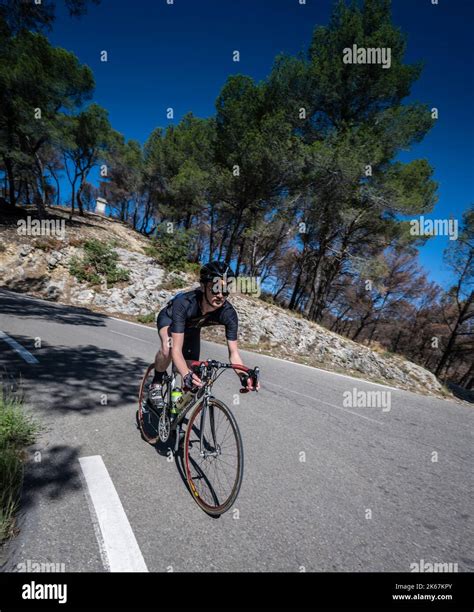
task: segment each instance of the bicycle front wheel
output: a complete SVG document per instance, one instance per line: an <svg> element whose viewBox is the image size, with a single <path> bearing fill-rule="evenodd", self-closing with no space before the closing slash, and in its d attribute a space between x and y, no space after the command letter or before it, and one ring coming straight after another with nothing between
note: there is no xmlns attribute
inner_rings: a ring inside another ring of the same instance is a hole
<svg viewBox="0 0 474 612"><path fill-rule="evenodd" d="M215 399L210 399L203 419L204 404L200 405L192 414L189 420L184 441L184 459L187 481L195 501L203 510L212 515L220 515L228 511L237 498L242 481L243 473L243 447L240 432L234 416L225 404ZM201 447L201 436L203 441Z"/></svg>

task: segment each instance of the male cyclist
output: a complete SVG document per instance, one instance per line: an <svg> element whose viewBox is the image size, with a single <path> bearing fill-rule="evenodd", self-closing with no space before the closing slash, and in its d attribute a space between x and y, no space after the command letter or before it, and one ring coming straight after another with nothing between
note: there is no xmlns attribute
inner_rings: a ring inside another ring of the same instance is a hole
<svg viewBox="0 0 474 612"><path fill-rule="evenodd" d="M164 374L172 360L182 378L185 388L202 387L201 379L187 367L190 360L199 360L200 350L200 331L202 327L213 325L224 325L230 363L244 365L237 347L238 318L236 310L227 300L231 284L235 279L235 274L226 263L215 261L204 265L200 272L200 288L184 293L178 293L160 312L157 319L157 325L162 347L155 356L155 375L150 388L150 398L156 406L163 405L161 387ZM245 391L253 390L252 379L248 377Z"/></svg>

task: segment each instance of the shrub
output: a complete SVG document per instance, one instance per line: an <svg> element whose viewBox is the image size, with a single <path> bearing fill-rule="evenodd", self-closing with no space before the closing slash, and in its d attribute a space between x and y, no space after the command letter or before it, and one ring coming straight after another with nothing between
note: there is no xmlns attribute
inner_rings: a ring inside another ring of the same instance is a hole
<svg viewBox="0 0 474 612"><path fill-rule="evenodd" d="M34 440L37 429L32 419L24 413L21 399L17 398L10 394L4 393L0 385L0 444L9 445L19 448L31 444Z"/></svg>
<svg viewBox="0 0 474 612"><path fill-rule="evenodd" d="M100 242L99 240L93 239L84 242L84 250L85 254L83 259L75 257L71 259L69 269L71 274L81 281L86 281L93 284L99 284L104 277L110 285L122 281L128 280L129 276L129 272L123 268L117 267L118 255L109 244Z"/></svg>
<svg viewBox="0 0 474 612"><path fill-rule="evenodd" d="M145 324L151 323L155 322L156 318L156 317L155 313L148 313L144 315L138 315L137 318L138 322Z"/></svg>
<svg viewBox="0 0 474 612"><path fill-rule="evenodd" d="M42 250L46 252L50 252L55 250L59 250L64 247L65 244L64 241L57 239L53 237L43 237L36 239L34 245L35 247Z"/></svg>
<svg viewBox="0 0 474 612"><path fill-rule="evenodd" d="M187 284L184 280L179 277L173 276L172 276L163 283L162 282L161 288L165 290L169 290L180 289L186 286Z"/></svg>
<svg viewBox="0 0 474 612"><path fill-rule="evenodd" d="M201 264L199 263L191 262L187 262L184 270L186 273L199 277L199 273L201 268Z"/></svg>
<svg viewBox="0 0 474 612"><path fill-rule="evenodd" d="M262 290L261 292L260 299L270 304L275 305L276 303L273 295L270 293L266 291Z"/></svg>
<svg viewBox="0 0 474 612"><path fill-rule="evenodd" d="M84 238L71 238L69 241L69 246L76 247L82 247L86 241Z"/></svg>
<svg viewBox="0 0 474 612"><path fill-rule="evenodd" d="M170 271L186 271L186 267L191 263L188 260L196 234L195 230L185 230L179 229L172 233L168 233L164 231L158 231L149 246L145 247L145 251L148 256L158 260L156 261Z"/></svg>
<svg viewBox="0 0 474 612"><path fill-rule="evenodd" d="M0 544L14 533L14 515L18 507L19 498L23 479L23 447L33 443L36 435L40 429L31 417L27 416L23 410L21 400L4 391L0 384Z"/></svg>

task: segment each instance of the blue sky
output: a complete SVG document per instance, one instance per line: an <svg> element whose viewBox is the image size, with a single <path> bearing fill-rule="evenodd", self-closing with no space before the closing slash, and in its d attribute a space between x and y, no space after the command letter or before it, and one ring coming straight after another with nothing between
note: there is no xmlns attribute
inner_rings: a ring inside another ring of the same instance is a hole
<svg viewBox="0 0 474 612"><path fill-rule="evenodd" d="M229 75L239 73L250 75L257 81L268 77L275 56L281 52L295 54L308 48L314 26L327 24L333 4L331 0L306 0L306 5L300 5L298 0L174 0L174 4L168 5L166 0L103 0L100 6L91 6L87 15L79 20L69 18L65 10L59 6L57 19L49 36L52 43L72 51L93 70L96 81L95 101L108 109L112 126L126 136L144 142L155 127L168 125L166 109L173 106L175 114L174 124L189 110L199 117L212 116L216 97ZM392 0L394 21L408 37L407 62L424 61L425 68L409 99L422 102L439 109L439 120L424 141L398 157L403 161L425 157L435 169L434 179L439 183L439 200L430 218L461 217L462 213L473 200L474 134L472 113L473 107L474 74L471 47L474 7L474 0L440 0L437 6L430 0ZM444 237L434 237L420 251L420 262L432 278L444 286L449 284L450 276L442 261L442 254L449 241ZM232 62L232 51L240 50L241 62ZM100 62L101 50L108 50L108 63Z"/></svg>

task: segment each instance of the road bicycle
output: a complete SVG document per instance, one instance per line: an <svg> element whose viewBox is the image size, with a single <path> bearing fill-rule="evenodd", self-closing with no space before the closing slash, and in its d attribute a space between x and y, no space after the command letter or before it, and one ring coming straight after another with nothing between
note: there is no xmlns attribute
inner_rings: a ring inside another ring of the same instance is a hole
<svg viewBox="0 0 474 612"><path fill-rule="evenodd" d="M245 389L249 376L256 390L259 379L259 368L250 369L243 365L224 363L213 360L190 362L190 367L201 379L204 386L187 391L184 407L177 415L173 414L173 392L176 388L176 369L172 367L171 374L165 373L162 385L163 406L157 409L148 398L148 390L154 375L154 364L149 365L141 382L139 393L139 404L137 416L138 425L145 440L154 445L159 441L165 444L174 440L171 450L175 456L182 450L186 480L195 502L208 514L218 516L229 510L237 498L242 482L244 461L242 439L235 417L229 408L221 401L212 395L212 387L215 382L227 368L243 372L242 383Z"/></svg>

